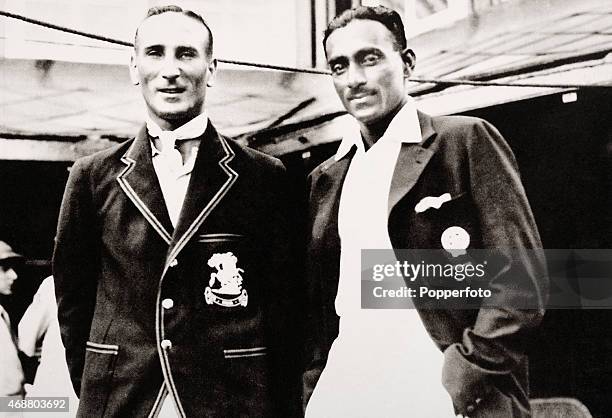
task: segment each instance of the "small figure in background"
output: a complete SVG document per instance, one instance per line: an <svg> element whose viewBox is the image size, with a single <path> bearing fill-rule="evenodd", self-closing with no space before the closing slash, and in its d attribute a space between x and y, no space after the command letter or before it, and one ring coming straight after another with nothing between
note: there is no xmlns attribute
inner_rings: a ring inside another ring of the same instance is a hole
<svg viewBox="0 0 612 418"><path fill-rule="evenodd" d="M23 398L24 392L24 375L22 366L19 357L19 353L17 343L17 339L12 329L8 313L2 306L8 296L12 295L12 286L18 277L15 268L23 262L23 256L14 252L10 246L3 241L0 241L0 342L0 371L0 396L14 396L19 398Z"/></svg>
<svg viewBox="0 0 612 418"><path fill-rule="evenodd" d="M62 345L58 319L53 276L48 276L41 284L33 298L32 302L24 314L18 326L19 348L27 357L39 359L39 365L33 377L33 385L26 385L26 397L69 397L70 416L75 416L78 403L78 399L71 384L70 377L66 361L64 346ZM66 417L65 413L57 416Z"/></svg>

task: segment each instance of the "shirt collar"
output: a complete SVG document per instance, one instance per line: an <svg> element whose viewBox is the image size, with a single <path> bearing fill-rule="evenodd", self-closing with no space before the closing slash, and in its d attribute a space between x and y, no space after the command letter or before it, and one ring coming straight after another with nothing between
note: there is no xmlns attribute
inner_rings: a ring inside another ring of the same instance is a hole
<svg viewBox="0 0 612 418"><path fill-rule="evenodd" d="M193 139L202 136L206 130L208 123L207 113L204 112L173 131L179 140ZM163 130L159 126L159 125L152 120L150 116L147 116L146 123L148 133L152 137L157 138ZM151 141L153 154L155 156L160 152L154 145L153 141Z"/></svg>
<svg viewBox="0 0 612 418"><path fill-rule="evenodd" d="M422 137L415 101L412 97L407 96L407 100L404 105L392 120L382 137L376 142L387 141L394 141L404 143L421 143ZM341 128L343 133L342 140L335 156L335 160L338 161L347 155L353 146L357 146L357 152L365 152L365 149L359 126L355 119L351 118L345 126Z"/></svg>

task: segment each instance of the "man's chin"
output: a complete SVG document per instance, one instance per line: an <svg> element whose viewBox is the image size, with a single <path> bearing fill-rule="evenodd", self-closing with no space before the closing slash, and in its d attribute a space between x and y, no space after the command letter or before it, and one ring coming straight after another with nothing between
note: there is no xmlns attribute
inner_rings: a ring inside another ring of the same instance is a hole
<svg viewBox="0 0 612 418"><path fill-rule="evenodd" d="M356 110L349 113L359 122L363 124L369 124L374 123L382 118L382 115L378 114L375 110L371 110Z"/></svg>
<svg viewBox="0 0 612 418"><path fill-rule="evenodd" d="M192 109L179 108L171 109L166 108L161 110L155 113L159 116L158 117L164 120L174 122L178 122L192 119L194 117L199 113L193 111Z"/></svg>
<svg viewBox="0 0 612 418"><path fill-rule="evenodd" d="M179 119L184 117L184 115L188 113L188 109L183 106L160 106L156 114L165 119Z"/></svg>
<svg viewBox="0 0 612 418"><path fill-rule="evenodd" d="M188 118L189 118L189 114L186 112L166 112L164 113L160 113L159 115L162 119L170 121L177 121L184 120Z"/></svg>

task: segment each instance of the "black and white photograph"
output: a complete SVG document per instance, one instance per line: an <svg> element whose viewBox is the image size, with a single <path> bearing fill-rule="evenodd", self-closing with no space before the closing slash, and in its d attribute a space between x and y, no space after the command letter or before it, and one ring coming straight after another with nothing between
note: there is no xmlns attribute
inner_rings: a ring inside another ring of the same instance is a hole
<svg viewBox="0 0 612 418"><path fill-rule="evenodd" d="M188 417L341 418L608 418L612 413L612 3L605 0L0 0L0 281L0 418L184 418Z"/></svg>

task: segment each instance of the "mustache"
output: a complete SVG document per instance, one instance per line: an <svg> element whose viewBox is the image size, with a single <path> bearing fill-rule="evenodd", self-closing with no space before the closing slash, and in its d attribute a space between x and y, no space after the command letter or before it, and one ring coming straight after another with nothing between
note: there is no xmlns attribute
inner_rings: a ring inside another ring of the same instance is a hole
<svg viewBox="0 0 612 418"><path fill-rule="evenodd" d="M346 98L350 100L354 99L359 98L373 94L373 91L369 89L361 88L356 88L348 91L347 95L346 93Z"/></svg>

